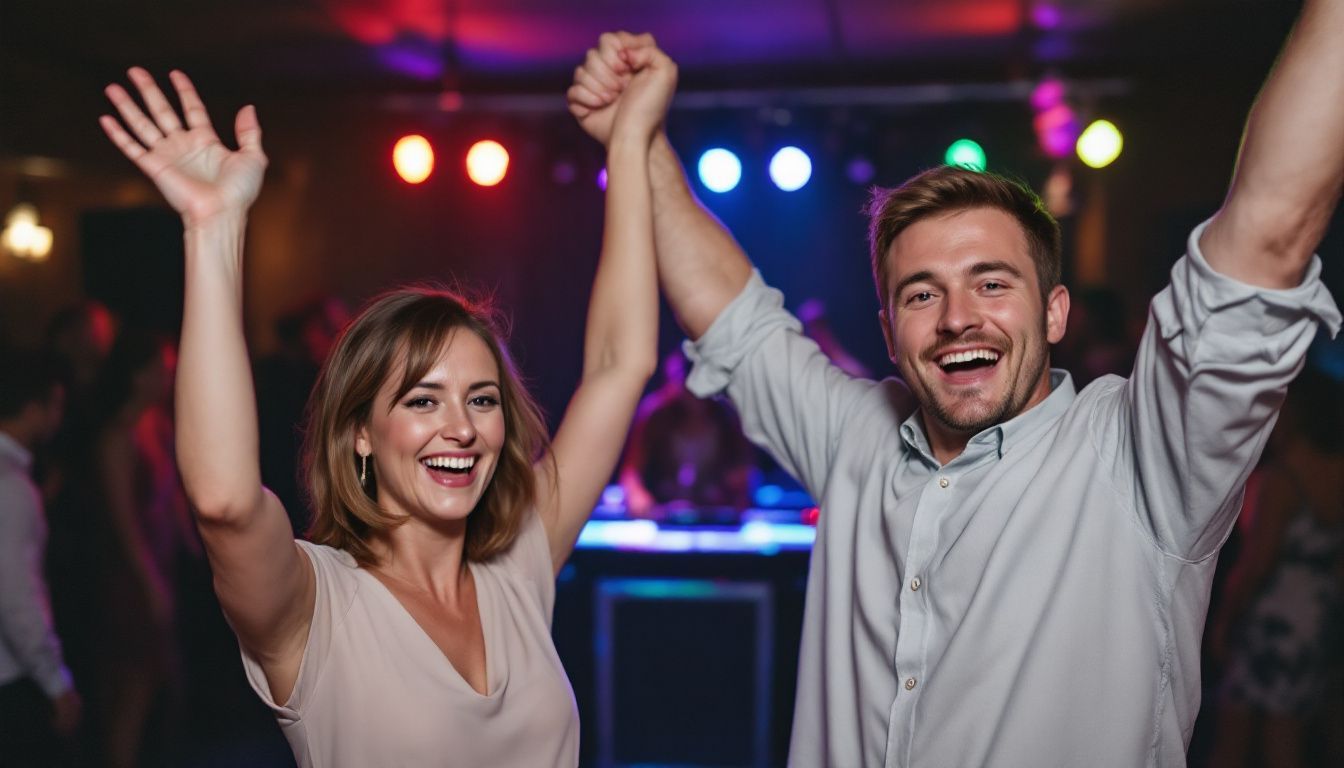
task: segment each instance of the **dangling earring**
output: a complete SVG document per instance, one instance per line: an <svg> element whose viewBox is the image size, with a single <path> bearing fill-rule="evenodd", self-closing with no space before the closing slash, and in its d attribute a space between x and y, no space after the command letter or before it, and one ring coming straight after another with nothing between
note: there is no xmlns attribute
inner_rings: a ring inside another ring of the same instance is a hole
<svg viewBox="0 0 1344 768"><path fill-rule="evenodd" d="M367 473L368 455L361 455L361 459L360 482L362 487L367 487Z"/></svg>

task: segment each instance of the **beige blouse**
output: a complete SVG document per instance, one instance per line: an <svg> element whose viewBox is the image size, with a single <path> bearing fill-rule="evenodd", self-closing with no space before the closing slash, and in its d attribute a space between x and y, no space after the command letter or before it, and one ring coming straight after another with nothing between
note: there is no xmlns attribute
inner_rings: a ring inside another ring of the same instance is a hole
<svg viewBox="0 0 1344 768"><path fill-rule="evenodd" d="M287 702L275 704L260 664L243 650L243 662L251 686L274 713L302 768L336 767L509 766L577 766L579 750L577 709L570 684L549 635L556 586L542 521L533 511L512 548L486 563L471 563L485 643L489 695L480 695L470 686L387 588L343 551L299 540L316 574L316 600L310 633L295 688Z"/></svg>

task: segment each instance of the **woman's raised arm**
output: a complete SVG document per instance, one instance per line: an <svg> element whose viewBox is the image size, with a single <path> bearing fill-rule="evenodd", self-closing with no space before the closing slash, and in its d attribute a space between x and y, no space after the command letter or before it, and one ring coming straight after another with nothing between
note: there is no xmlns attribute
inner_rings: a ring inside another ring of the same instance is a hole
<svg viewBox="0 0 1344 768"><path fill-rule="evenodd" d="M260 482L256 408L242 322L242 246L248 210L259 193L266 164L256 112L250 105L240 110L234 123L239 149L230 151L216 135L205 107L187 76L178 71L169 74L182 108L182 120L147 71L136 67L128 71L149 115L117 84L105 90L124 123L107 114L99 122L110 139L157 187L182 217L185 231L185 304L176 388L177 461L213 568L216 592L242 644L262 662L277 700L287 700L301 659L314 599L314 580L311 569L293 541L288 519L278 500Z"/></svg>
<svg viewBox="0 0 1344 768"><path fill-rule="evenodd" d="M557 571L567 559L619 457L634 412L642 392L657 365L657 329L658 301L648 157L652 141L662 123L676 83L676 66L646 34L621 51L620 71L629 80L618 102L607 107L613 120L607 158L608 181L603 244L590 302L585 339L583 376L553 441L555 480L540 487L540 511L546 524L553 562Z"/></svg>

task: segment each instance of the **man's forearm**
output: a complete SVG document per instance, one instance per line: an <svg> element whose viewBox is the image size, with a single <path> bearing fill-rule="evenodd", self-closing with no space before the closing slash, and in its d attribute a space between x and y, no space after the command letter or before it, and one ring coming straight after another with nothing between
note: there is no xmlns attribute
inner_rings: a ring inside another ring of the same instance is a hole
<svg viewBox="0 0 1344 768"><path fill-rule="evenodd" d="M691 192L682 166L665 134L660 134L654 143L650 156L650 173L653 198L655 238L660 285L683 330L693 338L699 338L745 285L753 268L745 254L724 226L701 205Z"/></svg>
<svg viewBox="0 0 1344 768"><path fill-rule="evenodd" d="M1290 39L1252 109L1227 202L1205 236L1206 256L1215 269L1247 282L1279 289L1298 284L1309 258L1323 236L1339 197L1344 173L1344 0L1308 0Z"/></svg>

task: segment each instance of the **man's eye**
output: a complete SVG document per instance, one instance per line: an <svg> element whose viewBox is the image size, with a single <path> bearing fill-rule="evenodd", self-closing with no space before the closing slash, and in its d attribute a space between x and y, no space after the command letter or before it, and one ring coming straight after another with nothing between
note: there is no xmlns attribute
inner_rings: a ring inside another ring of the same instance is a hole
<svg viewBox="0 0 1344 768"><path fill-rule="evenodd" d="M933 293L926 291L920 291L909 295L906 304L923 303L932 299Z"/></svg>

